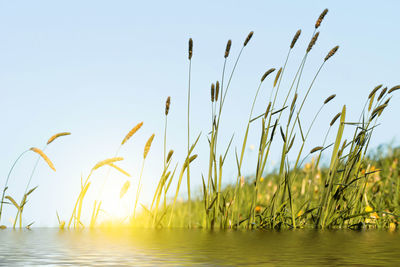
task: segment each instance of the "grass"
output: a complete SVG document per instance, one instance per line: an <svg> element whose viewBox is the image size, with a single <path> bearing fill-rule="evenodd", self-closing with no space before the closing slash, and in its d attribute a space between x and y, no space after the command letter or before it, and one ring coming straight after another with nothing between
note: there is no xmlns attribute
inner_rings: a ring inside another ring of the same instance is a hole
<svg viewBox="0 0 400 267"><path fill-rule="evenodd" d="M296 179L291 185L295 221L297 228L347 228L356 229L365 228L392 229L397 227L400 217L399 187L400 171L399 165L400 149L388 148L386 152L381 148L364 159L359 175L358 180L354 179L348 184L347 189L338 185L332 191L331 197L320 200L324 193L329 196L327 192L326 185L330 170L328 166L318 168L318 154L300 169L297 170ZM262 229L276 229L293 228L291 209L287 200L278 210L275 217L271 216L271 205L278 189L280 183L282 183L278 170L259 178L259 194L257 195L254 209L255 221L253 228ZM238 212L239 225L228 217L226 228L248 228L247 222L250 218L249 213L254 197L254 189L257 175L252 175L242 179L240 186L240 201ZM204 228L208 225L203 223L204 212L204 201L200 196L192 202L194 216L193 221L197 222L193 227ZM186 210L188 201L182 201L176 210L176 218L173 227L186 227L188 223ZM222 192L225 200L224 204L228 207L232 206L236 190L234 185L227 185ZM331 210L321 209L326 215L319 215L321 202L330 202ZM360 190L358 197L351 198L351 193L355 193ZM358 181L359 185L355 185Z"/></svg>
<svg viewBox="0 0 400 267"><path fill-rule="evenodd" d="M364 227L395 228L400 214L400 186L398 160L400 153L399 149L394 149L385 157L370 157L367 152L372 135L380 117L389 104L391 99L400 86L386 87L378 84L368 95L357 122L349 122L346 116L347 106L335 107L337 113L330 122L326 122L327 129L322 144L314 144L314 148L308 153L304 152L305 145L309 141L309 135L322 110L330 106L336 95L330 95L317 106L317 113L311 115L302 113L320 73L339 50L339 45L332 48L322 60L312 80L308 85L301 81L308 57L314 46L318 44L319 30L328 10L321 13L315 24L313 33L294 77L287 77L286 70L297 43L301 38L301 29L295 33L282 66L268 69L262 76L249 109L249 115L240 146L231 150L233 135L226 147L220 148L218 140L223 114L223 109L232 79L241 58L253 37L253 31L247 35L229 73L225 70L230 61L231 39L227 42L220 81L211 84L211 124L206 135L209 147L209 162L206 177L202 176L201 196L192 198L190 166L198 156L194 153L202 133L192 142L190 131L191 72L193 56L193 39L189 39L188 57L189 61L187 111L187 152L181 164L173 164L173 149L167 153L167 122L171 101L169 96L166 102L163 150L163 168L150 205L140 203L141 182L144 165L155 134L150 137L145 145L141 170L135 196L134 209L129 221L130 226L159 228L163 227L214 228L275 229L312 227L321 229L332 228L344 228L359 229ZM123 158L118 157L119 150L144 124L139 122L124 138L114 157L100 162L93 167L85 181L81 180L81 188L68 224L58 218L61 229L65 226L77 228L85 226L81 218L84 200L92 182L92 175L97 169L107 167L118 171L129 177L128 173L115 164ZM256 166L252 176L245 178L242 170L249 133L256 128L260 130ZM232 154L236 160L236 172L234 183L223 188L224 163L228 154ZM272 92L263 114L253 115L260 90L265 87ZM276 171L267 173L266 167L270 161L272 143L281 146L280 160ZM11 201L2 203L12 204L17 208L22 228L22 211L26 198L34 189L18 205L11 196L4 196L7 189L8 175L2 198ZM90 223L91 228L98 225L97 219L101 206L101 189L98 199L94 202ZM187 201L179 201L178 196L186 173ZM120 199L127 194L131 183L127 180L121 189ZM321 166L321 156L330 158L326 166ZM170 188L176 173L177 177L175 193ZM289 81L290 86L284 89L281 83L284 79ZM345 136L345 129L352 127L352 136ZM313 119L308 127L304 126L305 117ZM135 214L139 202L144 211ZM52 166L46 155L38 153ZM336 136L330 141L330 134L333 130ZM284 101L280 104L278 96L282 96Z"/></svg>
<svg viewBox="0 0 400 267"><path fill-rule="evenodd" d="M15 228L17 222L19 217L19 227L22 228L22 215L25 205L28 201L28 197L37 187L29 189L30 185L40 159L41 157L53 171L56 171L55 167L44 151L47 147L49 145L53 142L60 137L72 134L68 132L62 132L54 135L49 138L46 144L42 150L35 147L29 149L22 152L14 162L7 176L3 190L2 195L0 207L0 222L1 220L3 208L3 204L10 204L14 205L17 210L17 213L13 224L13 228ZM38 154L38 156L27 183L27 185L20 204L19 204L10 196L5 195L8 188L8 183L11 176L12 172L20 159L28 152L31 151ZM4 200L5 198L11 201L6 203ZM34 223L31 223L26 226L32 225Z"/></svg>

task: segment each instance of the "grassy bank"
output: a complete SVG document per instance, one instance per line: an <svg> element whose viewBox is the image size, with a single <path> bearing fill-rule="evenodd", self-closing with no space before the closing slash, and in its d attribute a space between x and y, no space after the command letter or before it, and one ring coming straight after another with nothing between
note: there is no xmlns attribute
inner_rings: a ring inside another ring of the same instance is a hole
<svg viewBox="0 0 400 267"><path fill-rule="evenodd" d="M331 200L334 206L324 228L349 228L354 229L369 228L388 229L393 230L398 227L400 210L400 200L399 189L400 169L399 165L400 149L389 148L384 150L378 149L363 160L357 180L353 179L347 186L337 184ZM252 204L256 180L256 176L241 177L238 190L234 185L227 185L221 192L222 204L219 218L216 218L215 226L225 228L245 228L268 229L293 228L291 211L288 199L281 204L275 216L271 213L280 181L280 174L277 171L264 175L259 179L259 189L254 208ZM327 179L329 175L329 167L317 167L317 157L312 160L296 171L296 179L291 185L291 196L293 200L293 209L295 213L296 227L302 228L319 227L318 220L321 198L326 190ZM192 218L189 220L188 203L185 199L176 205L174 219L172 227L187 227L192 220L194 228L207 228L207 212L216 212L207 207L203 197L199 197L191 202ZM232 217L231 209L235 204L239 207L237 219ZM249 220L252 213L250 209L254 209L255 214L255 222L249 226ZM240 203L233 203L239 199ZM163 227L162 222L158 227Z"/></svg>

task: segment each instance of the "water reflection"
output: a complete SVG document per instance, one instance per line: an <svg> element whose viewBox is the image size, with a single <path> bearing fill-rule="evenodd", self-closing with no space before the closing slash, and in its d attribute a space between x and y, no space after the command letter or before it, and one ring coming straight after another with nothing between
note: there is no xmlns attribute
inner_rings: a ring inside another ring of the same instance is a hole
<svg viewBox="0 0 400 267"><path fill-rule="evenodd" d="M273 231L258 232L222 231L214 232L198 230L145 230L131 229L109 230L60 231L56 229L34 229L30 231L14 231L7 229L0 232L0 265L5 266L28 265L82 265L99 266L122 265L159 265L163 264L176 265L258 265L271 266L294 265L365 265L369 266L384 265L400 265L400 236L399 232L373 231L360 232L346 231L316 231L310 230L277 232Z"/></svg>

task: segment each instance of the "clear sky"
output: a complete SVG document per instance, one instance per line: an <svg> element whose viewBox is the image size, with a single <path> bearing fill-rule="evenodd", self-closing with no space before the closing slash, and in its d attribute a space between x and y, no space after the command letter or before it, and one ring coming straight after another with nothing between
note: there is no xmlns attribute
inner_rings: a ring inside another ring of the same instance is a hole
<svg viewBox="0 0 400 267"><path fill-rule="evenodd" d="M122 216L132 208L132 201L139 173L144 143L153 132L156 136L144 172L143 203L147 201L153 193L162 168L162 140L164 121L164 105L167 95L173 99L169 118L168 147L175 150L174 160L182 163L186 149L187 43L189 36L194 39L194 52L192 66L192 140L201 130L203 134L196 151L199 155L192 168L193 187L198 190L208 162L206 134L210 128L210 83L220 78L226 41L232 38L233 45L227 68L231 70L233 62L249 30L255 32L240 61L228 95L222 120L221 145L226 146L231 135L235 133L233 148L240 146L252 101L261 76L269 68L282 66L292 37L299 28L303 31L289 62L287 77L292 77L311 37L317 17L324 8L330 9L320 29L321 34L307 61L301 86L303 94L322 60L332 47L340 45L339 51L326 65L318 78L304 110L304 123L308 125L320 104L328 95L335 93L337 97L319 117L305 150L320 144L330 119L346 104L348 108L348 121L357 119L367 95L375 85L382 83L390 87L400 83L399 66L400 60L399 45L400 41L398 12L400 5L398 1L132 1L0 1L0 103L1 139L0 182L1 188L13 162L21 152L33 146L42 147L50 136L58 132L70 131L73 135L57 140L46 151L58 171L53 173L41 160L32 184L40 186L30 199L24 215L24 223L35 221L36 226L56 226L56 209L65 221L70 215L79 190L81 173L85 177L96 162L113 156L124 135L141 120L145 125L120 152L125 159L120 165L132 174L129 196L120 201L118 193L126 178L112 171L104 208L111 215ZM398 95L382 118L382 123L376 131L371 146L388 143L399 137L398 115L400 111ZM20 199L37 156L30 152L19 162L11 178L8 193ZM229 153L222 181L227 184L235 178L236 168L233 154ZM256 114L265 111L273 80L268 80L256 105ZM245 172L250 175L256 167L256 153L248 148L244 165ZM1 224L9 225L16 209L6 207ZM249 145L257 145L258 126L251 129ZM85 203L90 210L96 197L94 186ZM106 172L101 170L93 178L94 183L100 183ZM280 152L278 148L272 152L272 159ZM274 168L272 161L267 168ZM285 91L288 84L282 83ZM184 183L182 193L186 192Z"/></svg>

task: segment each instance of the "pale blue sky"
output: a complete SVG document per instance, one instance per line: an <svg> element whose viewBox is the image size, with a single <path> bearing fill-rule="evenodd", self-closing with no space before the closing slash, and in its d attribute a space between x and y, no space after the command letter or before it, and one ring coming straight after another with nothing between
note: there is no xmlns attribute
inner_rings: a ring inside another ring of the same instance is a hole
<svg viewBox="0 0 400 267"><path fill-rule="evenodd" d="M291 77L299 63L313 31L315 21L323 8L329 8L329 12L320 29L321 34L309 57L304 73L302 88L303 92L327 52L336 45L340 45L340 51L326 65L318 79L304 111L304 123L308 124L317 108L328 95L336 93L337 97L321 115L304 151L320 143L330 120L346 103L350 120L357 119L365 98L375 85L383 83L390 87L400 83L399 68L400 56L398 47L400 42L398 13L400 1L159 1L39 1L0 1L0 119L2 126L1 137L0 186L3 186L9 169L19 153L32 146L42 147L50 136L61 131L70 131L73 135L58 140L46 151L58 170L55 174L41 161L32 185L41 185L32 197L24 217L24 223L35 221L37 226L56 225L56 209L65 220L71 212L79 190L81 172L84 176L97 161L113 156L124 135L138 122L144 121L144 126L120 153L127 159L120 165L133 174L131 196L136 185L144 143L154 131L156 137L146 165L143 190L145 202L153 192L161 171L164 102L168 95L172 97L169 125L168 147L175 149L175 159L182 163L186 147L187 39L191 36L194 40L192 99L192 138L202 130L203 135L196 151L200 155L192 170L193 186L197 189L207 165L207 142L204 134L210 129L210 83L220 78L226 41L231 38L233 43L228 66L229 71L247 33L252 30L256 33L244 52L232 82L222 119L221 144L225 147L231 135L235 133L234 146L240 146L251 102L262 74L271 67L279 68L283 63L290 41L298 28L303 32L290 60L287 77ZM386 143L399 136L398 116L400 99L396 95L376 132L371 147ZM19 163L11 179L9 193L19 199L37 156L28 153ZM232 152L228 158L224 175L224 182L232 181L237 172ZM271 86L271 80L262 89L255 113L264 112ZM251 174L256 166L255 153L248 150L244 164L245 172ZM7 208L1 222L8 225L16 210ZM114 173L115 193L124 181L123 177ZM249 144L257 144L258 125L250 134ZM89 196L87 203L91 207L96 196ZM280 152L277 147L272 153L274 158ZM128 200L123 205L131 205Z"/></svg>

